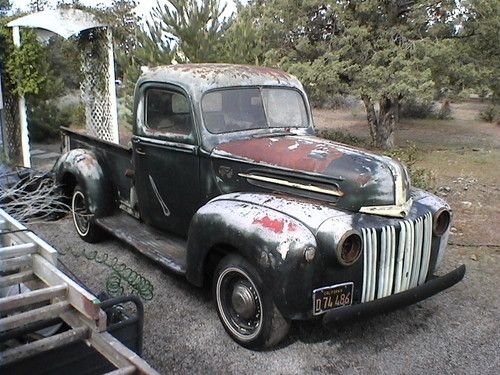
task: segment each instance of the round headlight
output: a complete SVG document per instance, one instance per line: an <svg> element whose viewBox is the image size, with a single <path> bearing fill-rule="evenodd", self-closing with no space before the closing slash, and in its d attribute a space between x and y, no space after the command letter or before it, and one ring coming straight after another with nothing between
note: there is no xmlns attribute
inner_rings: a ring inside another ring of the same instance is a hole
<svg viewBox="0 0 500 375"><path fill-rule="evenodd" d="M337 246L336 252L338 261L345 266L349 266L356 262L359 258L361 254L362 248L362 239L358 232L352 230L345 233L340 240Z"/></svg>
<svg viewBox="0 0 500 375"><path fill-rule="evenodd" d="M441 208L434 214L433 219L433 231L434 235L439 236L443 235L447 230L449 227L451 220L451 212L445 208Z"/></svg>

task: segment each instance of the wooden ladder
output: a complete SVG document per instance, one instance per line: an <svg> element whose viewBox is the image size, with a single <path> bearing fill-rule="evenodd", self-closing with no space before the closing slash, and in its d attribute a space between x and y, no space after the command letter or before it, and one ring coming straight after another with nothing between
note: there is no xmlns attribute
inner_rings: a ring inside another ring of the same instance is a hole
<svg viewBox="0 0 500 375"><path fill-rule="evenodd" d="M146 362L106 331L106 314L100 307L100 301L94 296L68 277L57 268L57 251L0 208L0 276L0 288L7 288L24 283L43 285L28 292L0 298L0 334L9 334L16 331L27 330L32 327L33 331L44 322L60 319L70 326L69 330L0 352L0 365L7 365L53 349L59 348L82 340L104 356L117 369L108 374L158 374Z"/></svg>

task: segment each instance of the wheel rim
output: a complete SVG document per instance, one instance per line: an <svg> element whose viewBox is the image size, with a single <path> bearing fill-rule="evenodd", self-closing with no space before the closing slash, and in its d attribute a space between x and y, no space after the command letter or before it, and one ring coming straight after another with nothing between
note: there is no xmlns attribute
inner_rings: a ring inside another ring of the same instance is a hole
<svg viewBox="0 0 500 375"><path fill-rule="evenodd" d="M85 201L85 197L83 193L79 191L75 191L73 195L72 201L72 205L73 219L77 232L82 236L86 236L90 229L90 214L87 208Z"/></svg>
<svg viewBox="0 0 500 375"><path fill-rule="evenodd" d="M262 301L259 293L255 285L251 279L242 269L231 267L224 270L219 276L217 280L216 298L219 311L224 324L231 331L234 336L243 341L248 341L254 339L261 332L263 318L262 313Z"/></svg>

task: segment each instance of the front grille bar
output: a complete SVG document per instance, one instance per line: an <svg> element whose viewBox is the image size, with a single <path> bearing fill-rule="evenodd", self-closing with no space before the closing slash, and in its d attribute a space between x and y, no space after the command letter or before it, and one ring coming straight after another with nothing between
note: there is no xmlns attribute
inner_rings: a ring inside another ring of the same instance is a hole
<svg viewBox="0 0 500 375"><path fill-rule="evenodd" d="M394 226L386 226L380 229L370 228L362 229L364 252L362 302L367 302L407 290L425 282L429 268L432 234L432 215L428 213L414 221L407 220L401 221L398 229Z"/></svg>

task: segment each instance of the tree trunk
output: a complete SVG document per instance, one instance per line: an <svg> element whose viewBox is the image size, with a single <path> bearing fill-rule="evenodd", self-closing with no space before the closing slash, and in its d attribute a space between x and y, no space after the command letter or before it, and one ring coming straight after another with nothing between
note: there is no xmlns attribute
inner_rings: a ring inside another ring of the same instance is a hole
<svg viewBox="0 0 500 375"><path fill-rule="evenodd" d="M373 101L368 96L363 96L362 99L366 108L367 119L370 129L370 133L373 145L378 148L386 150L394 148L394 132L399 120L399 99L395 98L382 97L379 101L379 112L376 111Z"/></svg>
<svg viewBox="0 0 500 375"><path fill-rule="evenodd" d="M451 116L451 108L449 99L445 99L442 104L438 113L438 118L441 119L449 119Z"/></svg>
<svg viewBox="0 0 500 375"><path fill-rule="evenodd" d="M399 100L385 97L382 97L379 101L380 108L379 113L379 123L376 141L376 146L385 150L394 148L394 132L399 121Z"/></svg>
<svg viewBox="0 0 500 375"><path fill-rule="evenodd" d="M376 132L378 121L377 114L375 110L374 104L370 98L366 96L362 96L362 99L364 103L366 111L367 119L369 125L371 140L373 145L375 145Z"/></svg>

